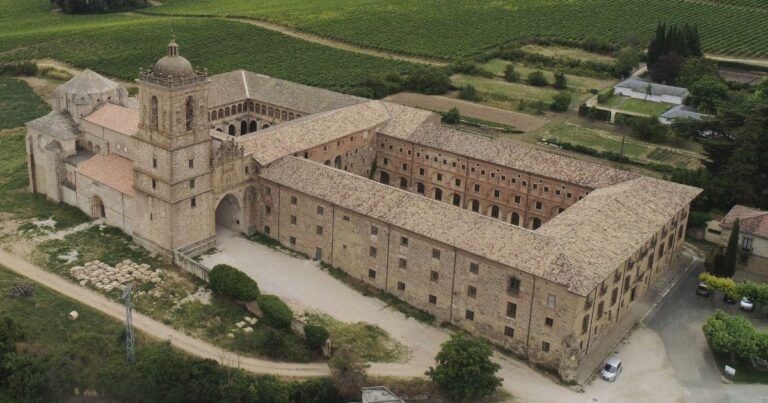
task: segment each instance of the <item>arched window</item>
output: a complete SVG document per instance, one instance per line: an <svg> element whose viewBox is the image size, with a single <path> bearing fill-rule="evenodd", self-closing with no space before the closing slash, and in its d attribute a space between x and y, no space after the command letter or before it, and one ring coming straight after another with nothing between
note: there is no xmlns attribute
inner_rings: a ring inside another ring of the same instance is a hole
<svg viewBox="0 0 768 403"><path fill-rule="evenodd" d="M495 205L493 205L491 209L491 216L494 218L499 218L499 207Z"/></svg>
<svg viewBox="0 0 768 403"><path fill-rule="evenodd" d="M261 108L261 114L263 115L267 114L267 107L264 105L262 105Z"/></svg>
<svg viewBox="0 0 768 403"><path fill-rule="evenodd" d="M534 230L538 229L541 225L541 219L537 218L533 218L532 225L532 229Z"/></svg>
<svg viewBox="0 0 768 403"><path fill-rule="evenodd" d="M193 99L190 95L186 101L185 105L186 117L186 130L192 130L194 117L193 103Z"/></svg>
<svg viewBox="0 0 768 403"><path fill-rule="evenodd" d="M254 103L252 102L251 101L249 105L249 109L252 113L254 110Z"/></svg>
<svg viewBox="0 0 768 403"><path fill-rule="evenodd" d="M472 200L471 206L471 210L475 212L479 212L480 208L480 206L479 201L475 200Z"/></svg>
<svg viewBox="0 0 768 403"><path fill-rule="evenodd" d="M159 126L158 117L158 100L156 96L152 96L151 100L150 113L150 128L153 130L158 130Z"/></svg>
<svg viewBox="0 0 768 403"><path fill-rule="evenodd" d="M234 125L232 124L230 124L228 128L228 133L229 135L234 136L236 135L236 129Z"/></svg>
<svg viewBox="0 0 768 403"><path fill-rule="evenodd" d="M243 109L241 104L238 104L237 107L237 113L242 113Z"/></svg>
<svg viewBox="0 0 768 403"><path fill-rule="evenodd" d="M276 118L280 118L280 111L279 109L275 109L274 111L274 115L272 115Z"/></svg>
<svg viewBox="0 0 768 403"><path fill-rule="evenodd" d="M248 125L246 121L242 121L240 126L240 134L243 135L247 134L248 129Z"/></svg>
<svg viewBox="0 0 768 403"><path fill-rule="evenodd" d="M289 120L293 120L294 119L294 115L293 113L289 113Z"/></svg>
<svg viewBox="0 0 768 403"><path fill-rule="evenodd" d="M283 120L287 120L287 116L288 116L286 111L282 111L281 118Z"/></svg>
<svg viewBox="0 0 768 403"><path fill-rule="evenodd" d="M341 156L336 156L334 160L334 166L335 168L340 169L342 164L342 161Z"/></svg>
<svg viewBox="0 0 768 403"><path fill-rule="evenodd" d="M452 198L452 201L453 205L458 206L460 206L461 202L461 198L458 194L454 194Z"/></svg>
<svg viewBox="0 0 768 403"><path fill-rule="evenodd" d="M254 120L250 121L249 132L253 132L257 131L258 127L257 122Z"/></svg>
<svg viewBox="0 0 768 403"><path fill-rule="evenodd" d="M229 107L225 107L225 117L229 117L230 115L230 109Z"/></svg>
<svg viewBox="0 0 768 403"><path fill-rule="evenodd" d="M268 116L272 117L274 114L274 110L273 108L269 108L268 111Z"/></svg>
<svg viewBox="0 0 768 403"><path fill-rule="evenodd" d="M212 119L211 118L211 112L208 112L207 116L208 118L209 123Z"/></svg>
<svg viewBox="0 0 768 403"><path fill-rule="evenodd" d="M519 225L520 221L520 216L518 213L514 212L513 212L511 216L511 224L515 225Z"/></svg>
<svg viewBox="0 0 768 403"><path fill-rule="evenodd" d="M218 112L218 119L220 119L224 118L224 114L223 109L219 109Z"/></svg>
<svg viewBox="0 0 768 403"><path fill-rule="evenodd" d="M438 188L437 187L434 191L434 199L440 201L442 201L442 190Z"/></svg>

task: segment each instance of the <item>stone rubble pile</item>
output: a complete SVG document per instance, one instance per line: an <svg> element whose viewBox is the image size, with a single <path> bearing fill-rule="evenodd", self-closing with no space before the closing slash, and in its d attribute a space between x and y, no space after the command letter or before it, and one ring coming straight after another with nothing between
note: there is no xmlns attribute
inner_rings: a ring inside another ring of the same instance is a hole
<svg viewBox="0 0 768 403"><path fill-rule="evenodd" d="M85 286L91 283L95 288L108 292L114 289L120 288L124 285L132 282L161 284L162 280L161 276L162 270L152 270L150 266L146 264L139 264L135 263L130 260L124 260L113 267L105 263L96 260L84 264L84 266L75 266L70 269L71 276L80 281L80 285Z"/></svg>

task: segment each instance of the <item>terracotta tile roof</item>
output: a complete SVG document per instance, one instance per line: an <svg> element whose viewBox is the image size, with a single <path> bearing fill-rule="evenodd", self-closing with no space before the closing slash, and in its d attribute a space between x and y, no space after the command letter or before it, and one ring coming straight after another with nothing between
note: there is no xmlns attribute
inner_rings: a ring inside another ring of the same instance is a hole
<svg viewBox="0 0 768 403"><path fill-rule="evenodd" d="M515 268L568 287L569 291L578 295L587 295L647 241L701 190L649 178L641 178L595 191L538 230L533 231L376 182L304 159L290 156L277 161L261 172L263 178L295 190L485 258Z"/></svg>
<svg viewBox="0 0 768 403"><path fill-rule="evenodd" d="M726 228L731 228L736 219L739 219L740 233L746 234L768 239L768 212L740 205L735 205L721 221L721 225Z"/></svg>
<svg viewBox="0 0 768 403"><path fill-rule="evenodd" d="M138 127L140 120L140 115L138 111L125 107L109 103L107 103L83 119L87 121L125 135L132 136L138 132Z"/></svg>
<svg viewBox="0 0 768 403"><path fill-rule="evenodd" d="M244 70L237 70L209 77L211 82L209 96L209 104L211 108L249 99L300 111L307 114L312 114L344 107L367 101L367 99L278 79Z"/></svg>
<svg viewBox="0 0 768 403"><path fill-rule="evenodd" d="M397 137L423 145L444 150L449 152L519 170L594 189L626 181L638 177L634 174L604 166L587 162L497 140L486 138L438 125L422 125L414 131Z"/></svg>
<svg viewBox="0 0 768 403"><path fill-rule="evenodd" d="M127 159L114 154L105 155L97 154L77 165L77 170L79 173L129 196L133 196L134 192L133 183L134 183L133 162Z"/></svg>

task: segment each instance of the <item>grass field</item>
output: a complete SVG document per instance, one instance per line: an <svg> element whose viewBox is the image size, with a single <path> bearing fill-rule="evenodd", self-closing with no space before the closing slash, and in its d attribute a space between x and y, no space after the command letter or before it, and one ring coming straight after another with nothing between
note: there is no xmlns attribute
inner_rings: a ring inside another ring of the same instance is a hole
<svg viewBox="0 0 768 403"><path fill-rule="evenodd" d="M492 79L474 76L462 75L455 75L451 78L453 85L458 87L468 85L474 86L477 90L482 99L479 103L500 108L509 110L532 111L532 103L541 101L548 105L559 91L551 87L535 87L522 83L514 82L516 83L507 82L501 79ZM526 106L520 110L520 101L524 102Z"/></svg>
<svg viewBox="0 0 768 403"><path fill-rule="evenodd" d="M163 55L172 30L177 34L181 52L195 65L208 69L210 73L219 73L242 68L284 79L328 88L348 86L359 83L371 75L404 71L414 67L409 63L348 52L303 41L247 24L216 19L175 18L129 14L76 16L51 13L48 0L32 0L21 2L13 0L0 0L0 6L5 12L0 18L0 61L17 61L42 58L57 59L81 68L90 68L107 75L128 80L136 77L140 67L147 68Z"/></svg>
<svg viewBox="0 0 768 403"><path fill-rule="evenodd" d="M424 0L329 0L325 1L279 0L246 1L242 0L168 0L165 5L147 10L153 13L188 15L220 15L241 16L273 21L325 36L369 47L419 55L448 58L468 55L518 38L538 36L578 39L594 37L619 43L627 32L634 32L649 38L660 20L669 24L686 22L698 26L704 50L708 52L761 57L768 57L768 29L766 8L760 0L687 1L683 0L584 0L562 1L540 0L462 1ZM736 3L748 8L725 7L720 3Z"/></svg>
<svg viewBox="0 0 768 403"><path fill-rule="evenodd" d="M29 121L46 114L50 109L48 105L34 93L27 83L23 81L5 77L0 77L0 129L6 129L18 127Z"/></svg>
<svg viewBox="0 0 768 403"><path fill-rule="evenodd" d="M674 105L663 103L653 102L617 95L612 95L604 105L612 108L617 109L654 116L659 116Z"/></svg>
<svg viewBox="0 0 768 403"><path fill-rule="evenodd" d="M540 54L545 56L587 61L597 62L609 64L613 63L617 60L613 57L597 53L589 52L581 49L556 46L524 45L521 50L532 53Z"/></svg>
<svg viewBox="0 0 768 403"><path fill-rule="evenodd" d="M621 148L621 135L606 131L581 125L573 122L565 121L555 125L546 127L526 135L531 141L539 141L543 138L545 139L556 138L561 141L568 142L594 148L601 151L608 151L619 153ZM626 136L624 147L624 155L632 159L647 162L654 162L674 166L695 169L700 167L703 156L697 152L693 151L675 149L670 147L641 142ZM687 145L694 149L696 145Z"/></svg>

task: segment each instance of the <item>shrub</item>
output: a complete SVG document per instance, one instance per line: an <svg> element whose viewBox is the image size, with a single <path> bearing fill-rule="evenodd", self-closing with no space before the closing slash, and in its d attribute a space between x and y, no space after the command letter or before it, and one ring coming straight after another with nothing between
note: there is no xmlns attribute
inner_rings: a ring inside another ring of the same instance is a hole
<svg viewBox="0 0 768 403"><path fill-rule="evenodd" d="M278 329L285 329L289 328L293 317L293 313L289 307L281 300L277 296L271 295L260 295L257 301L263 315L263 320L269 325Z"/></svg>
<svg viewBox="0 0 768 403"><path fill-rule="evenodd" d="M550 105L550 110L557 112L563 112L568 110L572 101L572 98L570 94L566 92L561 92L554 97L552 102Z"/></svg>
<svg viewBox="0 0 768 403"><path fill-rule="evenodd" d="M343 397L352 398L358 396L361 388L364 384L367 376L366 371L368 366L364 363L359 355L351 350L342 347L329 361L329 366L331 370L331 378L336 388Z"/></svg>
<svg viewBox="0 0 768 403"><path fill-rule="evenodd" d="M448 111L443 114L442 120L444 123L451 124L455 124L460 122L461 118L460 112L459 112L457 108L453 107Z"/></svg>
<svg viewBox="0 0 768 403"><path fill-rule="evenodd" d="M519 81L520 77L520 75L515 69L515 68L514 64L510 63L505 66L504 72L504 76L505 80L511 82L515 82Z"/></svg>
<svg viewBox="0 0 768 403"><path fill-rule="evenodd" d="M554 80L553 87L557 89L561 89L562 90L567 88L567 79L564 73L560 72L556 72L554 76Z"/></svg>
<svg viewBox="0 0 768 403"><path fill-rule="evenodd" d="M209 274L209 280L211 289L216 292L229 296L239 301L256 301L260 294L258 284L254 280L244 273L233 267L225 264L221 264L213 267Z"/></svg>
<svg viewBox="0 0 768 403"><path fill-rule="evenodd" d="M598 93L598 95L597 99L598 103L605 103L613 96L614 92L614 88L610 87Z"/></svg>
<svg viewBox="0 0 768 403"><path fill-rule="evenodd" d="M530 73L527 78L528 85L543 87L549 85L549 83L542 71L537 70Z"/></svg>
<svg viewBox="0 0 768 403"><path fill-rule="evenodd" d="M470 84L466 84L468 85L462 86L459 90L459 98L464 100L475 101L481 99L475 87Z"/></svg>
<svg viewBox="0 0 768 403"><path fill-rule="evenodd" d="M328 331L324 326L318 325L307 325L304 329L306 339L310 350L315 351L321 351L323 346L324 346L330 335Z"/></svg>
<svg viewBox="0 0 768 403"><path fill-rule="evenodd" d="M468 336L459 333L451 336L450 340L444 343L436 358L437 364L434 368L430 367L426 374L455 400L461 402L474 402L482 400L492 395L501 384L502 379L494 375L501 367L491 359L492 351L489 345L481 339Z"/></svg>
<svg viewBox="0 0 768 403"><path fill-rule="evenodd" d="M0 75L19 76L33 76L38 72L38 68L36 64L32 62L22 62L18 63L0 64Z"/></svg>
<svg viewBox="0 0 768 403"><path fill-rule="evenodd" d="M405 81L405 87L410 90L426 94L443 94L450 88L450 78L444 69L433 67L420 67L411 72Z"/></svg>

